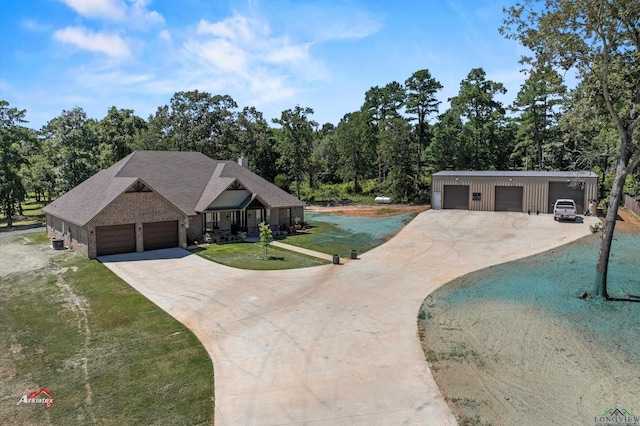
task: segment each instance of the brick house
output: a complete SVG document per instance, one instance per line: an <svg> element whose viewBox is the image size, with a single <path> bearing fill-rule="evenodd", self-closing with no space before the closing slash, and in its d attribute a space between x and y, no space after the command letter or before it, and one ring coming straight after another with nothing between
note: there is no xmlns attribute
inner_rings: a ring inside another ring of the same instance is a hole
<svg viewBox="0 0 640 426"><path fill-rule="evenodd" d="M91 258L103 255L141 251L180 246L206 240L219 241L234 240L258 233L258 224L264 221L276 232L287 231L298 220L304 220L304 203L249 170L244 157L237 161L215 161L198 152L135 151L109 168L99 172L45 207L47 233L50 237L63 238L66 246Z"/></svg>

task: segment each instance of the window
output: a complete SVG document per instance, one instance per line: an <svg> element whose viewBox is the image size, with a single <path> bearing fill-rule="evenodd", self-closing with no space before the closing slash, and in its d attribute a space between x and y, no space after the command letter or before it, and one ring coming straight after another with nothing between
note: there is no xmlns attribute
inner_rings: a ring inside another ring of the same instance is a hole
<svg viewBox="0 0 640 426"><path fill-rule="evenodd" d="M210 212L205 214L204 232L210 232L219 228L220 215L219 212Z"/></svg>
<svg viewBox="0 0 640 426"><path fill-rule="evenodd" d="M262 210L255 210L255 215L256 223L261 223L263 221L262 214Z"/></svg>

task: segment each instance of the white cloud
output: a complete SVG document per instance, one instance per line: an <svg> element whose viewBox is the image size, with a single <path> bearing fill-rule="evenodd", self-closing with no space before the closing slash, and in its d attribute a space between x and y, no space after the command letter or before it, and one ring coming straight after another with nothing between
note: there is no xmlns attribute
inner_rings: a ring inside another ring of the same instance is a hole
<svg viewBox="0 0 640 426"><path fill-rule="evenodd" d="M208 34L226 39L241 44L249 44L256 40L256 32L264 36L268 35L268 27L262 25L256 20L251 20L243 16L236 15L223 21L215 23L211 23L205 20L201 20L198 25L197 31L199 35L204 35Z"/></svg>
<svg viewBox="0 0 640 426"><path fill-rule="evenodd" d="M152 25L164 23L164 18L158 12L149 10L147 8L149 2L146 0L129 0L128 3L123 0L61 0L68 6L82 16L89 18L96 18L119 22L126 22L135 27L144 28Z"/></svg>
<svg viewBox="0 0 640 426"><path fill-rule="evenodd" d="M308 53L308 46L290 46L286 45L279 48L277 48L266 56L266 59L271 62L284 64L285 63L298 63L307 60L309 56Z"/></svg>
<svg viewBox="0 0 640 426"><path fill-rule="evenodd" d="M79 14L85 17L92 18L104 18L116 21L122 21L126 17L127 9L127 5L121 0L61 0L68 6L73 9Z"/></svg>
<svg viewBox="0 0 640 426"><path fill-rule="evenodd" d="M167 30L163 30L159 32L158 37L162 40L167 41L165 42L170 42L172 41L172 37L170 32Z"/></svg>
<svg viewBox="0 0 640 426"><path fill-rule="evenodd" d="M22 19L20 22L20 26L24 29L30 32L37 33L47 32L50 31L51 26L47 24L43 24L35 19Z"/></svg>
<svg viewBox="0 0 640 426"><path fill-rule="evenodd" d="M71 44L79 48L84 50L103 53L111 57L125 59L131 57L131 52L126 42L119 36L115 34L105 33L95 33L90 31L83 27L68 27L54 32L53 37L62 42Z"/></svg>
<svg viewBox="0 0 640 426"><path fill-rule="evenodd" d="M191 41L186 43L184 47L189 54L203 62L205 66L212 66L222 72L236 73L240 76L246 75L248 71L248 59L247 54L243 49L227 40L221 39L215 39L207 41Z"/></svg>

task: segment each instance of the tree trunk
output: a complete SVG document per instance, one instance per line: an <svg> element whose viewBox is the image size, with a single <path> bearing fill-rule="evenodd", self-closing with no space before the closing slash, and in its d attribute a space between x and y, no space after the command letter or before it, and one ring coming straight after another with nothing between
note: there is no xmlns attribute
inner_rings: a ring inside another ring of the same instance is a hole
<svg viewBox="0 0 640 426"><path fill-rule="evenodd" d="M609 297L607 290L607 281L608 265L618 209L621 202L623 189L626 179L628 173L625 166L625 161L621 157L616 170L616 175L613 184L607 209L596 269L596 276L594 292L594 297L600 297L607 300Z"/></svg>

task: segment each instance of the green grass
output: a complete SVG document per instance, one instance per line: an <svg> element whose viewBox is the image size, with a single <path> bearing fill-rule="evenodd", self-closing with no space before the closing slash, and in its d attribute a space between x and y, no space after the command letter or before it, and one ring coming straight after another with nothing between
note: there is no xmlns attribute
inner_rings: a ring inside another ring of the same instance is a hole
<svg viewBox="0 0 640 426"><path fill-rule="evenodd" d="M30 198L22 203L23 211L23 215L13 217L13 227L27 226L39 224L43 224L45 219L42 209L45 204L43 203L36 202L34 198ZM0 229L7 227L7 219L4 214L0 214Z"/></svg>
<svg viewBox="0 0 640 426"><path fill-rule="evenodd" d="M61 254L54 257L50 266L29 273L15 274L0 279L1 302L0 309L0 371L12 371L9 375L3 374L3 396L6 400L0 409L0 418L11 418L22 424L42 423L47 416L52 424L87 424L95 422L102 424L165 424L180 425L211 424L213 416L213 370L210 358L196 337L185 327L125 283L100 263L74 254ZM54 395L54 406L44 413L45 407L33 404L16 406L20 396L43 387Z"/></svg>
<svg viewBox="0 0 640 426"><path fill-rule="evenodd" d="M353 232L347 231L332 223L322 221L322 219L310 219L309 222L313 227L306 232L288 236L283 242L292 245L312 250L331 255L336 254L342 257L348 257L352 249L356 250L358 254L364 253L382 244L394 236L403 226L399 226L389 233L385 234L373 234L370 232ZM408 214L404 220L405 224L411 221L418 213ZM368 218L362 218L363 221ZM388 213L380 213L383 215Z"/></svg>
<svg viewBox="0 0 640 426"><path fill-rule="evenodd" d="M273 258L265 261L265 249L258 243L253 243L246 242L242 243L234 243L204 246L189 250L206 259L228 266L241 269L258 270L277 270L302 268L322 265L330 263L328 261L272 246L268 247L268 257Z"/></svg>
<svg viewBox="0 0 640 426"><path fill-rule="evenodd" d="M320 222L314 221L311 228L308 233L301 233L289 236L282 242L291 245L316 251L330 255L337 254L342 257L348 257L352 248L357 247L360 254L384 242L384 240L368 238L364 235L347 235L335 225L327 222Z"/></svg>

